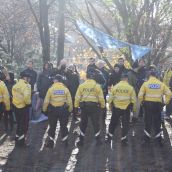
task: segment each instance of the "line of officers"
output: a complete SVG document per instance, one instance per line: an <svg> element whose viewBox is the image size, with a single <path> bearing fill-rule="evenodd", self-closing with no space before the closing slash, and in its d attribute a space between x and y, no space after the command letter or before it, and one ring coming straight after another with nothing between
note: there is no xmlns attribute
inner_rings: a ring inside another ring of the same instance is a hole
<svg viewBox="0 0 172 172"><path fill-rule="evenodd" d="M92 70L87 70L86 75L87 79L84 83L80 84L77 90L73 108L73 104L70 92L67 87L63 83L63 76L58 74L53 77L53 85L48 90L43 105L43 111L48 117L49 124L48 139L46 143L46 147L52 148L54 147L56 126L59 119L60 125L62 142L66 147L68 144L68 134L69 132L67 126L69 117L72 111L78 114L79 107L81 111L80 116L81 119L80 124L80 130L79 141L77 142L77 146L83 146L88 120L90 118L94 129L94 133L97 146L102 144L100 124L100 119L106 107L106 103L101 86L96 81L96 73ZM144 120L145 125L144 128L144 144L149 144L152 137L151 130L153 126L154 132L153 137L157 145L162 146L161 127L161 113L163 106L168 104L172 96L171 92L167 86L157 79L155 71L151 68L149 71L149 79L145 82L143 84L138 94L138 98L145 111ZM119 83L112 87L107 101L112 111L112 114L106 137L106 142L110 143L113 138L114 131L120 121L121 121L122 130L121 141L122 145L127 145L128 141L129 121L131 112L135 112L137 108L137 97L134 89L128 82L128 76L126 72L121 75L121 80ZM28 129L29 119L29 110L31 103L31 87L29 83L31 75L26 72L22 72L20 75L20 80L12 87L12 103L10 106L10 100L8 91L3 81L0 81L0 103L5 105L5 110L9 111L12 107L16 116L17 125L15 141L16 147L22 147L26 146L26 137Z"/></svg>

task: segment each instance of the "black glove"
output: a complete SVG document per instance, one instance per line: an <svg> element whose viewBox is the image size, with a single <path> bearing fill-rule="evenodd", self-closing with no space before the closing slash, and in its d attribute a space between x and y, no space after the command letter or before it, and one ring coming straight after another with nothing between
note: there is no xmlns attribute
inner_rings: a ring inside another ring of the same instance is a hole
<svg viewBox="0 0 172 172"><path fill-rule="evenodd" d="M131 102L128 107L130 110L131 111L133 111L133 104Z"/></svg>
<svg viewBox="0 0 172 172"><path fill-rule="evenodd" d="M133 117L132 119L132 123L137 123L138 119L137 117Z"/></svg>
<svg viewBox="0 0 172 172"><path fill-rule="evenodd" d="M104 113L106 112L106 108L101 108L101 112Z"/></svg>

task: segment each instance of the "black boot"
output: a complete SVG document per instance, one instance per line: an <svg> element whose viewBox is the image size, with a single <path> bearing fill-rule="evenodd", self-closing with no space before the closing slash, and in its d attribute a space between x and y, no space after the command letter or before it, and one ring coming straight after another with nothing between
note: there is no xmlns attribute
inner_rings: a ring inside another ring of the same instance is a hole
<svg viewBox="0 0 172 172"><path fill-rule="evenodd" d="M109 134L107 134L105 140L106 143L111 143L112 139L112 135L111 137Z"/></svg>
<svg viewBox="0 0 172 172"><path fill-rule="evenodd" d="M143 137L142 146L144 147L145 146L149 146L150 144L150 138L146 136Z"/></svg>
<svg viewBox="0 0 172 172"><path fill-rule="evenodd" d="M66 149L68 146L68 142L67 138L64 142L63 140L62 143Z"/></svg>
<svg viewBox="0 0 172 172"><path fill-rule="evenodd" d="M80 135L79 140L79 141L75 144L79 147L83 146L84 142L84 137Z"/></svg>
<svg viewBox="0 0 172 172"><path fill-rule="evenodd" d="M102 145L102 142L100 136L97 136L96 139L96 146L98 146Z"/></svg>
<svg viewBox="0 0 172 172"><path fill-rule="evenodd" d="M49 140L45 146L48 148L53 148L54 146L54 141L53 140Z"/></svg>
<svg viewBox="0 0 172 172"><path fill-rule="evenodd" d="M127 136L126 138L121 140L122 147L123 146L127 146L128 145L128 141Z"/></svg>
<svg viewBox="0 0 172 172"><path fill-rule="evenodd" d="M159 137L155 139L155 144L160 147L163 147L162 137Z"/></svg>

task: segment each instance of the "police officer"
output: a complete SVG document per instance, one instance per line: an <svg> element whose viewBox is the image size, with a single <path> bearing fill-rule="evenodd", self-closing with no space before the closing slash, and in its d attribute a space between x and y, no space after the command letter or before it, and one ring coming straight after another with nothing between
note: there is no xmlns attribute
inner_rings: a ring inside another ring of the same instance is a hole
<svg viewBox="0 0 172 172"><path fill-rule="evenodd" d="M144 144L150 142L151 134L151 130L152 124L154 127L155 135L155 139L156 143L160 146L162 146L161 131L161 114L162 108L164 104L168 104L170 100L172 94L168 87L156 78L156 72L152 67L149 72L149 76L150 74L148 81L144 83L143 84L139 92L138 98L143 105L145 110L145 119L144 140ZM164 94L165 96L165 100L163 100Z"/></svg>
<svg viewBox="0 0 172 172"><path fill-rule="evenodd" d="M10 98L8 90L5 84L2 80L4 79L4 74L1 70L0 72L0 119L1 119L4 112L5 111L9 111L10 109ZM5 104L5 108L4 106Z"/></svg>
<svg viewBox="0 0 172 172"><path fill-rule="evenodd" d="M66 147L68 143L67 141L68 135L68 130L67 126L69 114L69 112L72 112L73 108L72 104L72 100L71 95L67 87L62 83L63 81L63 76L57 74L53 79L54 84L49 88L44 101L43 108L43 112L48 113L49 126L50 126L48 133L48 141L46 145L46 147L53 148L54 146L56 126L58 120L60 121L60 125L62 138L62 141Z"/></svg>
<svg viewBox="0 0 172 172"><path fill-rule="evenodd" d="M18 82L13 86L12 91L12 103L14 108L15 116L16 114L17 128L16 133L15 146L20 147L26 146L25 139L26 141L26 136L28 128L29 120L29 108L31 104L31 86L29 83L31 75L25 71L24 71L20 73L20 78Z"/></svg>
<svg viewBox="0 0 172 172"><path fill-rule="evenodd" d="M82 146L84 141L84 138L88 122L88 117L90 117L94 128L94 131L97 145L101 144L100 136L100 132L99 121L101 109L103 109L104 111L105 106L105 102L103 94L103 92L100 85L96 83L95 78L96 74L91 70L92 71L87 70L87 75L86 73L87 79L84 83L80 85L77 91L75 98L75 106L76 112L79 106L81 109L81 116L80 131L79 142L77 142L77 146Z"/></svg>
<svg viewBox="0 0 172 172"><path fill-rule="evenodd" d="M134 89L128 82L128 75L125 73L124 72L121 76L121 80L119 83L112 87L111 93L109 98L108 102L112 107L112 116L110 122L107 136L106 141L110 143L112 139L114 131L118 124L120 116L121 116L122 120L122 132L121 143L125 145L126 145L128 141L127 136L129 130L129 126L130 112L133 108L134 112L136 109L136 94Z"/></svg>
<svg viewBox="0 0 172 172"><path fill-rule="evenodd" d="M172 90L171 83L170 85L172 78L172 67L170 68L166 71L163 79L163 83ZM166 114L165 118L168 119L170 118L170 115L172 115L172 98L171 98L169 103L166 107Z"/></svg>

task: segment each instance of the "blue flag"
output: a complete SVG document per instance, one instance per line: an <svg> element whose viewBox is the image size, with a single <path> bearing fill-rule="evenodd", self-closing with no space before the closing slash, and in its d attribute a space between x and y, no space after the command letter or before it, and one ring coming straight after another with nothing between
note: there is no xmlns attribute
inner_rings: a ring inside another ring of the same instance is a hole
<svg viewBox="0 0 172 172"><path fill-rule="evenodd" d="M130 44L131 51L132 55L132 59L135 60L142 58L144 56L150 52L152 50L149 48L144 46L134 45Z"/></svg>
<svg viewBox="0 0 172 172"><path fill-rule="evenodd" d="M94 41L96 45L104 48L110 48L110 49L112 48L117 49L129 46L128 44L118 40L119 39L116 39L109 35L89 25L85 25L85 24L81 22L77 22L78 27L81 32L88 37Z"/></svg>
<svg viewBox="0 0 172 172"><path fill-rule="evenodd" d="M109 35L95 28L90 25L85 25L84 23L77 21L77 25L80 31L81 32L92 40L96 45L97 46L104 47L102 48L118 49L126 47L130 47L131 49L132 59L135 60L141 58L145 55L151 51L151 49L147 47L136 45L131 44L129 43L123 42L117 39L116 39Z"/></svg>

